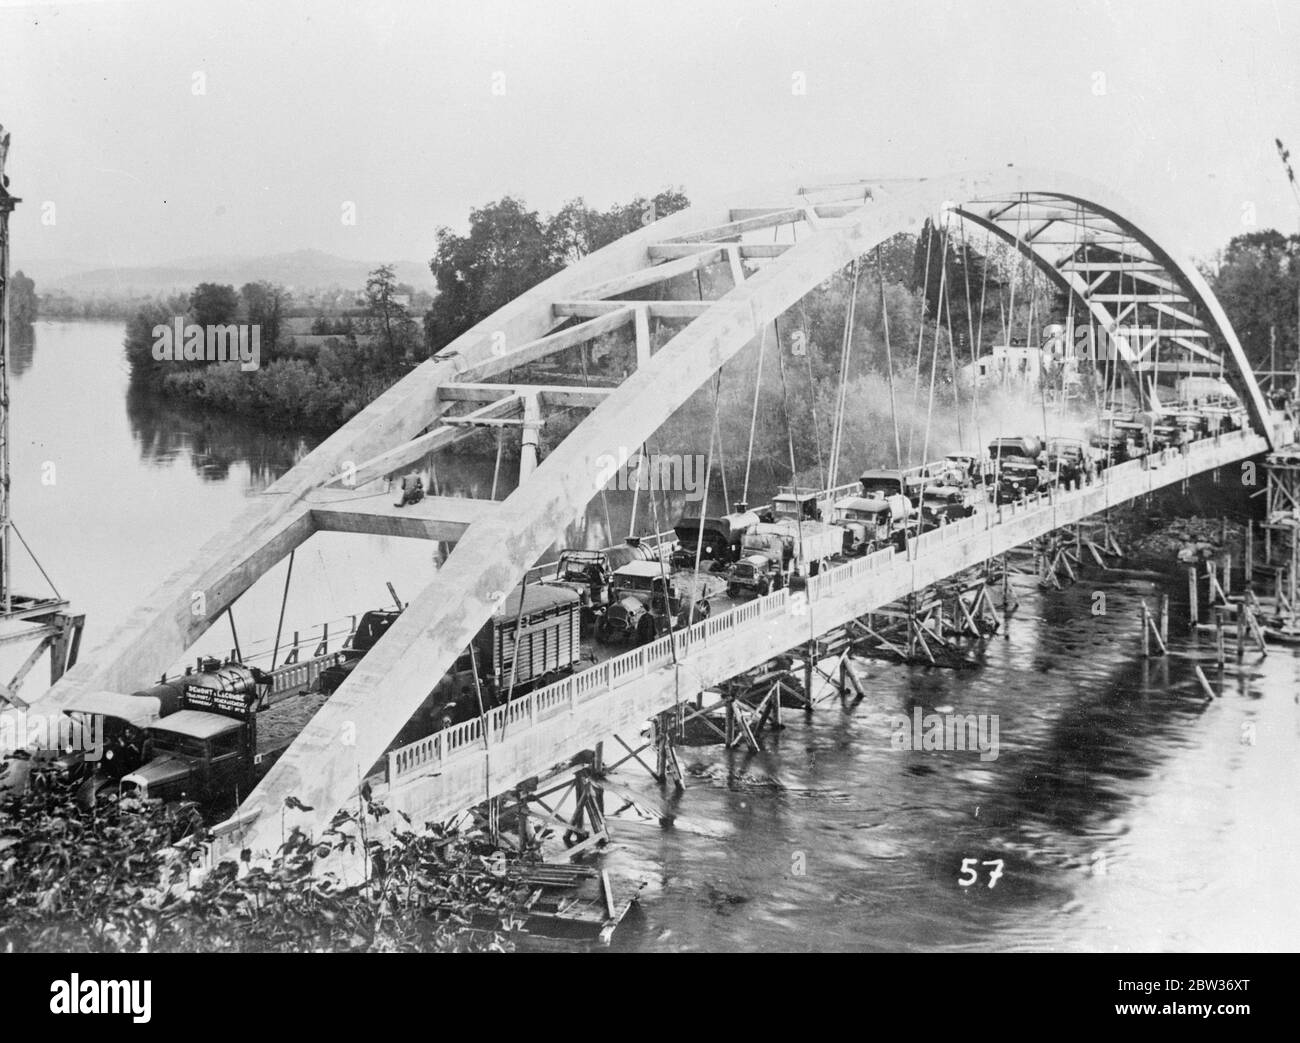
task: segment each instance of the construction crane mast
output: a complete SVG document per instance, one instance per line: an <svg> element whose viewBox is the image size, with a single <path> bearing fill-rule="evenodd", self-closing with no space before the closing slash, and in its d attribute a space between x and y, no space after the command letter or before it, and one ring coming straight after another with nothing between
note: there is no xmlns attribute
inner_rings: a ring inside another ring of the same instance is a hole
<svg viewBox="0 0 1300 1043"><path fill-rule="evenodd" d="M4 171L11 137L0 124L0 627L0 647L35 641L35 646L8 684L0 684L0 709L6 704L22 708L27 704L16 694L20 685L48 647L50 654L51 685L76 661L84 622L84 615L71 615L68 603L58 592L40 564L35 562L51 588L51 595L33 596L14 593L12 585L13 536L31 554L14 524L11 512L9 354L10 328L9 301L10 273L10 242L9 217L21 200L9 192L9 178ZM24 624L12 628L11 623Z"/></svg>

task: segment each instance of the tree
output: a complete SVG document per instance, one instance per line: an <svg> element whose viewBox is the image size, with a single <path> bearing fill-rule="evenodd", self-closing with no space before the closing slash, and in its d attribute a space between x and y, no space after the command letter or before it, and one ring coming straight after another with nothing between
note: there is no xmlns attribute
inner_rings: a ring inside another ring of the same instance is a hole
<svg viewBox="0 0 1300 1043"><path fill-rule="evenodd" d="M471 212L469 234L463 237L445 227L438 229L435 255L429 264L439 292L425 320L426 333L431 347L436 350L558 269L551 259L544 226L537 212L528 210L519 199L507 197Z"/></svg>
<svg viewBox="0 0 1300 1043"><path fill-rule="evenodd" d="M191 314L195 323L201 326L226 325L235 321L239 305L239 297L233 286L210 283L201 283L192 291L189 302Z"/></svg>
<svg viewBox="0 0 1300 1043"><path fill-rule="evenodd" d="M1291 368L1296 362L1297 325L1297 294L1300 289L1300 235L1286 236L1272 229L1235 236L1207 274L1211 287L1224 309L1254 369L1266 369L1270 366L1272 336L1276 335L1276 362L1279 369Z"/></svg>
<svg viewBox="0 0 1300 1043"><path fill-rule="evenodd" d="M430 349L436 351L493 312L557 271L627 234L688 205L686 195L672 188L649 198L641 196L603 212L588 207L580 197L566 203L556 214L545 220L519 200L509 196L471 212L469 233L463 237L444 227L437 232L437 249L430 265L439 292L425 316L425 333Z"/></svg>
<svg viewBox="0 0 1300 1043"><path fill-rule="evenodd" d="M365 290L367 312L383 341L388 361L394 365L401 362L412 349L416 340L414 323L405 309L396 299L400 288L396 281L393 265L382 265L369 273Z"/></svg>
<svg viewBox="0 0 1300 1043"><path fill-rule="evenodd" d="M9 294L10 317L15 326L28 326L38 317L38 301L36 295L34 281L19 269L10 277Z"/></svg>
<svg viewBox="0 0 1300 1043"><path fill-rule="evenodd" d="M290 302L290 297L283 286L263 280L244 284L239 291L250 323L260 326L260 342L265 353L273 350L277 345L282 317Z"/></svg>

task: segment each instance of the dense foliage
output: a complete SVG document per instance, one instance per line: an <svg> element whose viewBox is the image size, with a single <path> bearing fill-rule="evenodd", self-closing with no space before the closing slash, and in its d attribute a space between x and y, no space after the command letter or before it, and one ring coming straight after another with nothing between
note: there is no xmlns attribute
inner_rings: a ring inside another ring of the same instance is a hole
<svg viewBox="0 0 1300 1043"><path fill-rule="evenodd" d="M355 840L391 812L370 803L362 821L341 813L323 842L312 843L298 832L289 836L270 867L228 861L204 873L197 872L198 852L186 846L204 835L202 821L193 810L152 801L126 801L86 810L56 786L39 793L7 794L0 804L0 951L123 952L155 951L412 951L510 948L509 930L518 898L505 877L488 871L487 846L430 828L416 832L407 821L388 842ZM321 868L320 859L334 851L362 846L372 872L368 884L344 886Z"/></svg>
<svg viewBox="0 0 1300 1043"><path fill-rule="evenodd" d="M687 207L689 201L681 191L667 190L650 198L640 197L602 212L588 208L581 198L573 200L547 219L527 208L523 202L510 196L471 211L468 234L460 235L445 227L438 229L436 253L430 264L439 293L425 316L425 332L430 351L435 351L513 299L559 270L644 225Z"/></svg>
<svg viewBox="0 0 1300 1043"><path fill-rule="evenodd" d="M1258 370L1269 369L1271 359L1275 359L1278 369L1293 369L1297 358L1297 308L1300 291L1300 235L1285 236L1274 229L1238 235L1213 259L1206 272L1212 289L1225 311L1253 367Z"/></svg>

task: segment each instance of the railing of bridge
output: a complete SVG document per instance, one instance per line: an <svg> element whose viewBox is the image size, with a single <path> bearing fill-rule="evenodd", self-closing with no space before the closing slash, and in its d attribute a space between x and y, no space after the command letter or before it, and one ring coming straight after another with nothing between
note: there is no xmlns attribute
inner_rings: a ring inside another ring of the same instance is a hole
<svg viewBox="0 0 1300 1043"><path fill-rule="evenodd" d="M392 785L435 769L460 753L484 748L484 722L493 741L500 741L530 723L545 720L687 657L692 647L707 647L711 641L729 638L734 631L755 621L796 613L839 588L893 565L897 556L891 547L828 569L808 580L805 591L792 593L787 587L723 612L489 711L483 718L472 719L388 753L388 783ZM1078 495L1079 485L1070 491L1046 490L1031 497L933 529L909 543L909 554L917 558L935 548L964 540L1006 520L1051 510L1061 496ZM1217 447L1252 436L1252 431L1238 431L1206 438L1183 449L1168 450L1158 456L1140 458L1107 468L1099 478L1099 484L1118 484L1155 466L1161 467L1185 458L1189 475L1197 446Z"/></svg>

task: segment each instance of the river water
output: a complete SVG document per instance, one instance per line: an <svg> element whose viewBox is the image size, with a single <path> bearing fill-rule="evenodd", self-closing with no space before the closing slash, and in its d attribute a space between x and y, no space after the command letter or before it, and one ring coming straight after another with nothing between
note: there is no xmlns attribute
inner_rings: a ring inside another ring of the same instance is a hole
<svg viewBox="0 0 1300 1043"><path fill-rule="evenodd" d="M617 775L621 787L673 806L672 824L619 817L603 864L619 880L645 881L639 905L616 934L614 947L633 950L1290 950L1300 944L1300 906L1292 880L1300 842L1300 659L1286 647L1228 662L1219 699L1206 701L1192 672L1195 657L1212 655L1208 641L1187 634L1184 584L1139 571L1105 574L1091 567L1075 587L1042 593L1028 576L1018 582L1019 609L968 671L859 662L869 695L852 707L827 699L810 718L787 709L786 726L759 754L704 746L680 748L688 788L675 798L626 766ZM239 420L189 415L129 394L120 323L40 323L32 347L14 347L12 401L13 511L20 529L59 588L88 617L83 656L127 612L239 511L248 495L266 486L311 448L312 441ZM298 550L285 632L389 603L386 580L409 600L435 572L435 550L422 542L321 535ZM891 715L974 713L998 724L996 760L972 751L895 750ZM274 630L285 572L274 571L238 605L235 624L245 652ZM1167 591L1174 602L1171 656L1143 663L1136 613ZM629 496L614 493L574 527L567 542L604 545L629 526ZM438 465L444 490L487 497L495 460L460 457ZM198 650L227 652L233 641L229 626L217 625ZM17 587L36 591L40 574L15 560Z"/></svg>

